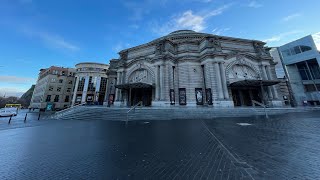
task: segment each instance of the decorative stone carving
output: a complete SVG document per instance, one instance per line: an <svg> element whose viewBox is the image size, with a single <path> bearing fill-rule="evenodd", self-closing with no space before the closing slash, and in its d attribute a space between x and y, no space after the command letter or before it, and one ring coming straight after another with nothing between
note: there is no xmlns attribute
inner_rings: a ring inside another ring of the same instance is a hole
<svg viewBox="0 0 320 180"><path fill-rule="evenodd" d="M128 51L123 51L121 52L120 53L120 59L123 60L127 60L128 56Z"/></svg>
<svg viewBox="0 0 320 180"><path fill-rule="evenodd" d="M219 52L223 51L222 50L221 45L221 43L217 37L210 37L212 38L208 38L208 42L207 47L215 49L213 50Z"/></svg>
<svg viewBox="0 0 320 180"><path fill-rule="evenodd" d="M259 72L260 72L254 65L242 58L243 59L239 59L232 62L226 67L226 71L225 71L228 83L230 80L231 79L259 79L259 77L261 77Z"/></svg>
<svg viewBox="0 0 320 180"><path fill-rule="evenodd" d="M264 56L268 55L268 53L264 47L262 43L257 42L253 42L253 45L255 50L258 55Z"/></svg>
<svg viewBox="0 0 320 180"><path fill-rule="evenodd" d="M250 67L246 65L239 64L235 64L231 69L230 73L229 74L229 78L244 79L258 79L258 74Z"/></svg>
<svg viewBox="0 0 320 180"><path fill-rule="evenodd" d="M161 42L160 40L156 46L156 49L155 54L158 55L162 55L165 51L165 42L163 39Z"/></svg>
<svg viewBox="0 0 320 180"><path fill-rule="evenodd" d="M152 84L152 80L151 75L146 69L139 69L135 71L129 76L129 83L136 83L140 82L150 84Z"/></svg>
<svg viewBox="0 0 320 180"><path fill-rule="evenodd" d="M124 60L120 60L117 64L116 68L117 66L117 68L124 67L125 67L126 62L125 64Z"/></svg>

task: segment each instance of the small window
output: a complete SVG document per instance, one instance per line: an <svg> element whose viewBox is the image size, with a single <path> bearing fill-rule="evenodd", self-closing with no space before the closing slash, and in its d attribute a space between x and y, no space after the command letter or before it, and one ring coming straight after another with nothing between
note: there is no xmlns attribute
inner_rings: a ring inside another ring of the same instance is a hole
<svg viewBox="0 0 320 180"><path fill-rule="evenodd" d="M68 84L72 84L74 82L71 80L69 80Z"/></svg>
<svg viewBox="0 0 320 180"><path fill-rule="evenodd" d="M56 80L57 79L53 78L52 77L51 82L56 82Z"/></svg>
<svg viewBox="0 0 320 180"><path fill-rule="evenodd" d="M62 71L62 75L65 75L65 71Z"/></svg>
<svg viewBox="0 0 320 180"><path fill-rule="evenodd" d="M308 46L300 46L302 52L308 51L312 50L312 48Z"/></svg>
<svg viewBox="0 0 320 180"><path fill-rule="evenodd" d="M297 54L301 53L300 47L299 46L295 46L294 49L295 54Z"/></svg>
<svg viewBox="0 0 320 180"><path fill-rule="evenodd" d="M49 86L49 91L53 91L53 86Z"/></svg>
<svg viewBox="0 0 320 180"><path fill-rule="evenodd" d="M314 85L312 84L306 84L308 85L304 85L305 91L308 92L312 92L316 91L316 89Z"/></svg>
<svg viewBox="0 0 320 180"><path fill-rule="evenodd" d="M69 102L69 97L68 94L65 98L65 102Z"/></svg>
<svg viewBox="0 0 320 180"><path fill-rule="evenodd" d="M288 49L283 51L282 50L282 55L285 57L291 56L291 54L289 50Z"/></svg>
<svg viewBox="0 0 320 180"><path fill-rule="evenodd" d="M57 90L59 93L61 91L61 87L58 87Z"/></svg>
<svg viewBox="0 0 320 180"><path fill-rule="evenodd" d="M59 83L63 83L63 79L59 79Z"/></svg>
<svg viewBox="0 0 320 180"><path fill-rule="evenodd" d="M59 95L56 95L54 99L54 102L59 102Z"/></svg>
<svg viewBox="0 0 320 180"><path fill-rule="evenodd" d="M71 92L71 88L67 88L67 92Z"/></svg>
<svg viewBox="0 0 320 180"><path fill-rule="evenodd" d="M51 100L51 95L47 95L46 100L46 102L50 102Z"/></svg>

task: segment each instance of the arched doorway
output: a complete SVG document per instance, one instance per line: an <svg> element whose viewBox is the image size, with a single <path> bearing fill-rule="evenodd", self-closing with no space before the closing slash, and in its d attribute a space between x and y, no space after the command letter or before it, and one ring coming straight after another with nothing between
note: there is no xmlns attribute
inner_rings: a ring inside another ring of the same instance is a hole
<svg viewBox="0 0 320 180"><path fill-rule="evenodd" d="M263 101L263 93L261 89L258 81L261 79L259 74L257 70L252 65L247 62L243 60L242 61L238 61L234 63L233 64L229 69L228 72L228 77L230 82L230 86L232 94L232 98L234 103L234 106L251 106L253 105L252 100L262 103Z"/></svg>

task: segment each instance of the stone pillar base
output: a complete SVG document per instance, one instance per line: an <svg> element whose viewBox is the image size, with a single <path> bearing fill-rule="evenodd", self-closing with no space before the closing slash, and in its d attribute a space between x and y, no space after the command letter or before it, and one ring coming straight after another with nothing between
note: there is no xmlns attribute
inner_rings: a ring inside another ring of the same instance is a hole
<svg viewBox="0 0 320 180"><path fill-rule="evenodd" d="M113 105L113 106L118 107L122 106L121 105L121 101L115 101Z"/></svg>
<svg viewBox="0 0 320 180"><path fill-rule="evenodd" d="M170 102L166 101L152 101L152 106L155 107L170 107L171 106Z"/></svg>
<svg viewBox="0 0 320 180"><path fill-rule="evenodd" d="M272 107L283 107L283 102L278 100L272 100L271 103Z"/></svg>
<svg viewBox="0 0 320 180"><path fill-rule="evenodd" d="M195 102L190 101L192 102L187 102L186 106L189 107L196 107L197 105L197 103ZM199 106L200 106L200 105L199 104ZM202 105L201 104L201 106L202 106Z"/></svg>
<svg viewBox="0 0 320 180"><path fill-rule="evenodd" d="M233 101L227 100L221 100L219 101L213 101L213 107L216 108L233 108L234 106L234 105Z"/></svg>

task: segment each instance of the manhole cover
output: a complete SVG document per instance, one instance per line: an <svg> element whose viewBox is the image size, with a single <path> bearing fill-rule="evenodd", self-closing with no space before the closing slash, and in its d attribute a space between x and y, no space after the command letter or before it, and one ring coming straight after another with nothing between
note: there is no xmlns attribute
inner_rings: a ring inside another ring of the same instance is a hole
<svg viewBox="0 0 320 180"><path fill-rule="evenodd" d="M237 123L238 125L243 126L249 126L253 124L245 123Z"/></svg>

